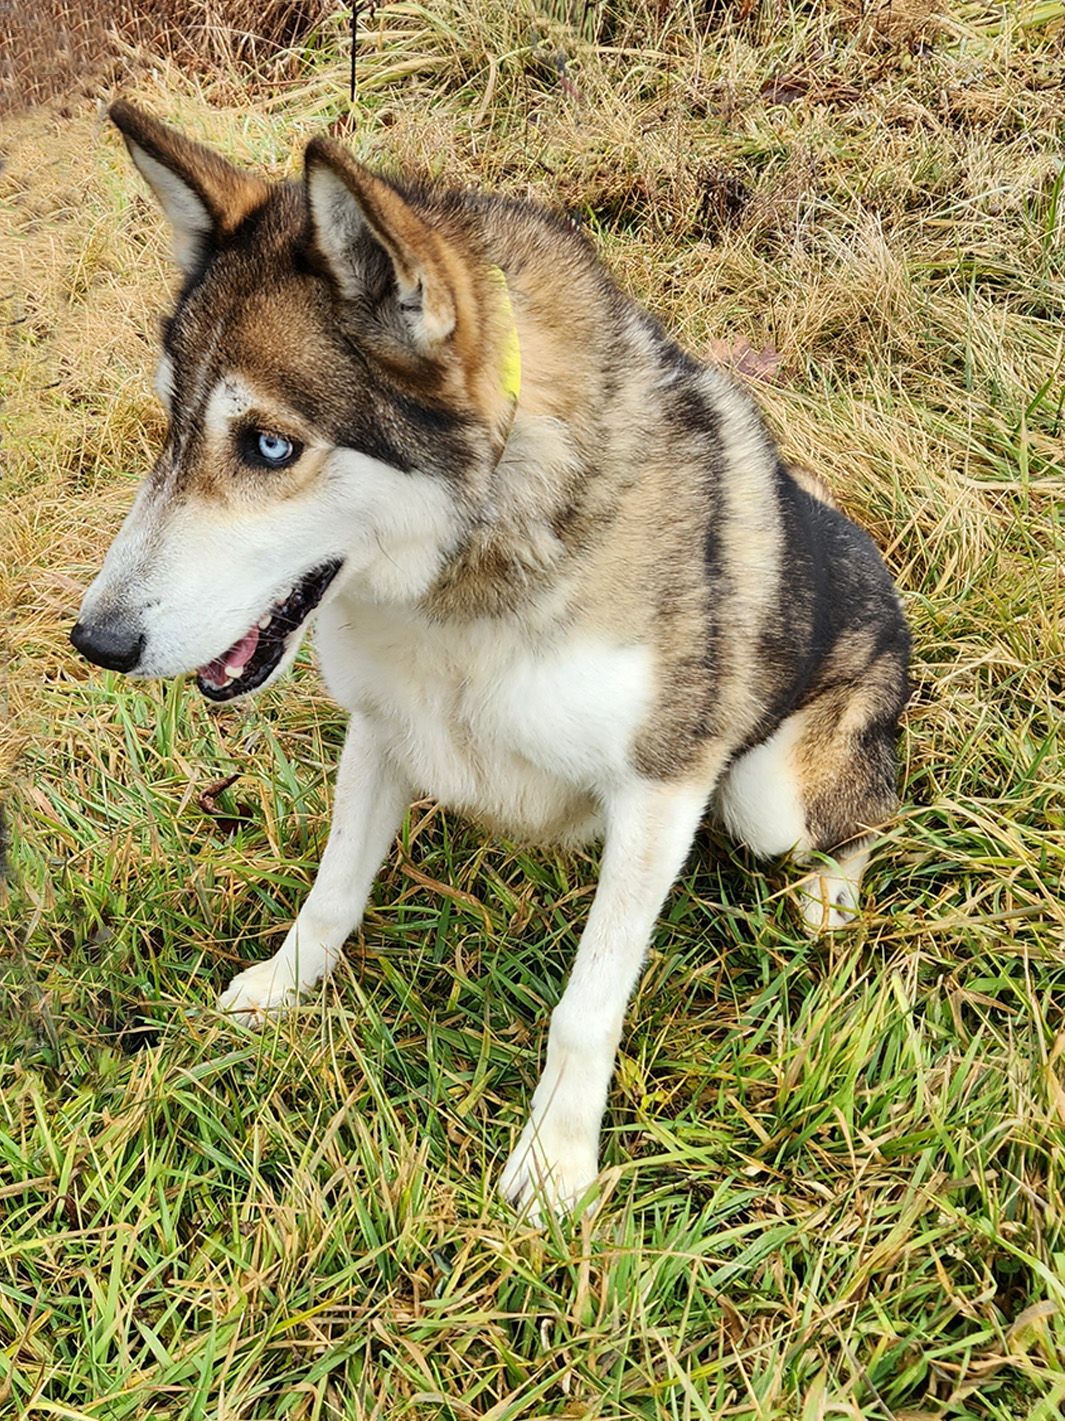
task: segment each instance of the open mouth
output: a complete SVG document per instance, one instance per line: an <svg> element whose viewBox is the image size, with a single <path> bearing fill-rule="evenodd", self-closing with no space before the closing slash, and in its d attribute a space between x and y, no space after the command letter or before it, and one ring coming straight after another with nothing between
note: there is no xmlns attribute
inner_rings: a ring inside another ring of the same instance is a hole
<svg viewBox="0 0 1065 1421"><path fill-rule="evenodd" d="M198 669L196 675L197 685L205 696L216 701L224 701L249 693L266 681L284 657L292 638L316 607L343 563L335 559L315 569L302 578L281 602L274 604L245 635L219 657Z"/></svg>

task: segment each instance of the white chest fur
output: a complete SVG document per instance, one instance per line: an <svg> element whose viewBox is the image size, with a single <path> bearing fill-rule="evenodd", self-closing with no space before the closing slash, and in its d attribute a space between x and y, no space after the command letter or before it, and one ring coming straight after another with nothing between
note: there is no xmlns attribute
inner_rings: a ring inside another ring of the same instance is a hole
<svg viewBox="0 0 1065 1421"><path fill-rule="evenodd" d="M334 697L348 709L371 715L382 729L389 754L415 791L431 794L445 804L517 837L580 842L598 833L601 792L625 777L633 740L651 702L653 674L650 653L645 647L610 645L585 633L557 636L530 644L516 627L488 621L461 627L437 624L404 609L354 604L341 597L322 610L316 639L323 673Z"/></svg>

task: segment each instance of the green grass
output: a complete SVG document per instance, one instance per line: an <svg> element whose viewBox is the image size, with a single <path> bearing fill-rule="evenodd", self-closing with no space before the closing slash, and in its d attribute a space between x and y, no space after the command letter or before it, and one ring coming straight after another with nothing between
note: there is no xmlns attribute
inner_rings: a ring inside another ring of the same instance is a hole
<svg viewBox="0 0 1065 1421"><path fill-rule="evenodd" d="M798 931L784 865L764 874L728 841L705 835L666 907L628 1023L605 1124L601 1211L538 1232L511 1218L492 1187L518 1129L595 881L595 858L494 842L428 803L415 805L343 966L319 995L257 1037L222 1021L212 1003L237 968L275 948L311 884L328 828L331 778L344 728L305 654L294 673L244 711L210 708L189 684L135 685L79 663L65 640L79 598L162 432L149 387L157 313L171 284L163 226L91 100L3 124L5 513L0 531L6 719L0 726L11 826L0 1032L0 1415L65 1419L529 1421L550 1417L1050 1421L1065 1408L1065 779L1062 750L1065 583L1065 240L1060 5L810 5L774 0L748 7L618 4L538 19L497 0L379 6L362 39L355 149L375 160L543 199L577 214L618 275L699 352L716 340L779 351L777 378L756 388L789 456L819 471L885 550L915 629L914 695L903 735L903 810L869 870L870 911L855 933L814 943ZM221 70L198 82L162 58L134 65L125 92L239 159L290 172L311 133L347 124L345 16L323 23L297 80L273 85Z"/></svg>

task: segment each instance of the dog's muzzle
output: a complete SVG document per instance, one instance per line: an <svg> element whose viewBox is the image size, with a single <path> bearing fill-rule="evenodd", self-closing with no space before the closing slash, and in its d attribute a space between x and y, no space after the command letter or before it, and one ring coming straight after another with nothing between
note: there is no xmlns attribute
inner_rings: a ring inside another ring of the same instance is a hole
<svg viewBox="0 0 1065 1421"><path fill-rule="evenodd" d="M283 598L269 607L258 621L240 639L213 661L197 669L196 683L203 694L213 701L224 701L248 694L267 681L293 647L293 643L342 566L342 559L335 559L319 566L303 576Z"/></svg>

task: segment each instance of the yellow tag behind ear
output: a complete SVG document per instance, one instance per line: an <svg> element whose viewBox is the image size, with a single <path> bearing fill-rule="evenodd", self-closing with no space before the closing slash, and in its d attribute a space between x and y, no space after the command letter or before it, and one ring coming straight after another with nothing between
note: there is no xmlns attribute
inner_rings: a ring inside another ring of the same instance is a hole
<svg viewBox="0 0 1065 1421"><path fill-rule="evenodd" d="M505 275L499 267L493 266L489 268L490 274L499 287L507 326L507 331L504 343L504 358L501 372L504 391L516 404L519 398L521 382L521 359L519 341L510 297Z"/></svg>

